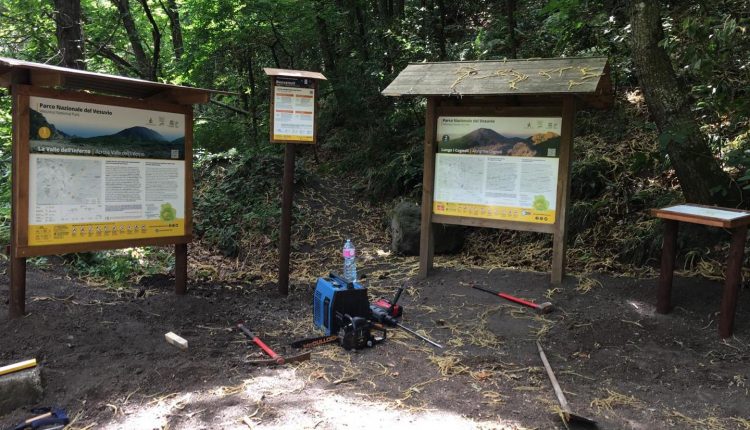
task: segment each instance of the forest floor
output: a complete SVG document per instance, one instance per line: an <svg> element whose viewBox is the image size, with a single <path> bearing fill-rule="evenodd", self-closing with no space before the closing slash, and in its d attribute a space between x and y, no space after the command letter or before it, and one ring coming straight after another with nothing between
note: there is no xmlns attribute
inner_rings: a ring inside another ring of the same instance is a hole
<svg viewBox="0 0 750 430"><path fill-rule="evenodd" d="M561 286L551 286L549 274L497 266L471 252L435 258L436 269L425 281L416 281L417 258L390 255L384 212L363 202L346 201L347 190L331 191L328 185L303 189L298 196L292 260L292 283L288 297L277 294L273 243L235 259L222 258L197 244L190 249L190 282L187 296L174 296L172 275L149 276L117 289L71 277L60 260L51 259L46 267L30 267L27 284L27 317L8 321L7 306L0 306L0 365L35 357L40 363L47 390L40 404L65 408L74 420L68 429L213 429L217 428L376 429L399 427L442 429L563 429L557 402L535 343L540 341L574 412L596 420L602 429L750 429L750 292L741 290L733 338L719 339L716 322L722 284L701 278L675 277L672 314L654 313L656 277L635 278L606 274L568 275ZM338 268L340 247L347 232L354 238L360 257L359 267L371 298L388 297L405 281L403 322L445 346L439 350L399 330L390 330L386 342L354 353L332 344L315 348L309 361L276 367L255 367L242 362L248 358L260 358L262 354L232 327L242 320L268 344L287 354L289 341L318 334L312 324L312 297L316 278ZM470 287L492 288L539 302L552 301L557 310L543 316ZM31 404L0 418L1 429L31 416ZM163 334L172 331L189 340L189 350L182 351L166 343ZM8 301L8 278L0 276L0 300ZM345 204L331 204L342 197Z"/></svg>

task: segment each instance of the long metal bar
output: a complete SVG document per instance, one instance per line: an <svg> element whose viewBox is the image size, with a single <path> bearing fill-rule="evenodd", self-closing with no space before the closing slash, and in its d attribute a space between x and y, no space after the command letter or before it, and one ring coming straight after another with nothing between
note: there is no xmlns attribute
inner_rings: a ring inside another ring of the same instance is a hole
<svg viewBox="0 0 750 430"><path fill-rule="evenodd" d="M423 340L424 341L429 343L439 348L443 348L443 346L419 334L413 330L406 327L399 323L396 323L397 326L415 336Z"/></svg>

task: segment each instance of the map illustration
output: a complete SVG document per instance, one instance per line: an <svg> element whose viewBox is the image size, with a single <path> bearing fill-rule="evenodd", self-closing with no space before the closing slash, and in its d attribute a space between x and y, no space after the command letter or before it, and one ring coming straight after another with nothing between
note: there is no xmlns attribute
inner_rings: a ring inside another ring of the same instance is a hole
<svg viewBox="0 0 750 430"><path fill-rule="evenodd" d="M100 204L102 194L102 163L97 160L80 159L40 158L37 161L37 174L36 187L37 205L77 205Z"/></svg>

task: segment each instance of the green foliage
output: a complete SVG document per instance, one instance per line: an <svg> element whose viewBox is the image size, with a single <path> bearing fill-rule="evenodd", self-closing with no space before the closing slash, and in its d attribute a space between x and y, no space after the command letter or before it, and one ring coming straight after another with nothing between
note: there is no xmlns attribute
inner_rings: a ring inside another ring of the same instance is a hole
<svg viewBox="0 0 750 430"><path fill-rule="evenodd" d="M233 150L228 152L201 157L196 164L196 185L194 195L194 226L196 234L208 244L217 248L227 256L233 256L248 248L244 246L257 240L274 241L278 238L278 224L280 217L280 184L282 175L283 161L276 147L246 152L242 154ZM302 182L306 176L304 168L300 162L295 168L295 181Z"/></svg>
<svg viewBox="0 0 750 430"><path fill-rule="evenodd" d="M138 277L168 272L174 268L174 256L172 248L146 247L130 248L108 251L70 254L70 263L72 270L79 276L90 279L95 282L102 283L112 288L121 288Z"/></svg>

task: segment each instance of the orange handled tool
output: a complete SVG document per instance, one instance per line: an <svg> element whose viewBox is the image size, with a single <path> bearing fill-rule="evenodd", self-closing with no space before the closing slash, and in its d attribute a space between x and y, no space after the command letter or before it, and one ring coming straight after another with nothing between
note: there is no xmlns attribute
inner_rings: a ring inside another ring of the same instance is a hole
<svg viewBox="0 0 750 430"><path fill-rule="evenodd" d="M285 363L284 358L280 356L276 353L259 338L241 323L238 323L237 326L244 334L247 337L257 345L267 354L278 364L281 365Z"/></svg>

